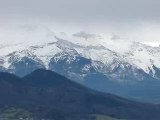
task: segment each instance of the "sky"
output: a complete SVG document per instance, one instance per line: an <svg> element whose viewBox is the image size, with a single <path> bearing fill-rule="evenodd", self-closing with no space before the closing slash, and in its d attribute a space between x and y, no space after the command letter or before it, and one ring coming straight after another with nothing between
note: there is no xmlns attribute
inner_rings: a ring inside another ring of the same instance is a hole
<svg viewBox="0 0 160 120"><path fill-rule="evenodd" d="M55 31L71 32L75 33L78 31L87 31L91 33L101 34L106 35L111 34L119 36L127 40L140 41L144 43L151 44L157 46L160 42L160 6L160 0L0 0L0 34L3 34L6 29L10 29L11 26L22 24L33 25L40 25L53 27Z"/></svg>

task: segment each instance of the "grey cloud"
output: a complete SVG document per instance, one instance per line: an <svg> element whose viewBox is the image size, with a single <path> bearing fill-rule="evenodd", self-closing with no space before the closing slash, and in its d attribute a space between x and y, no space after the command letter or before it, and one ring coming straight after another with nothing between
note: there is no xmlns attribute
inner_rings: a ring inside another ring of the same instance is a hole
<svg viewBox="0 0 160 120"><path fill-rule="evenodd" d="M67 20L92 20L94 21L99 20L118 19L155 19L160 18L160 1L158 0L0 0L0 14L3 14L3 16L7 16L7 15L15 17L16 16L27 16L33 17L31 16L44 17L48 17L56 19Z"/></svg>
<svg viewBox="0 0 160 120"><path fill-rule="evenodd" d="M94 34L90 34L83 31L73 34L73 36L78 37L85 38L83 39L95 38L97 36Z"/></svg>
<svg viewBox="0 0 160 120"><path fill-rule="evenodd" d="M32 21L31 23L41 24L46 23L50 26L50 22L54 22L53 28L59 29L58 27L60 26L60 29L69 31L73 33L76 31L73 29L78 29L77 31L83 30L98 34L103 32L105 34L109 32L117 34L122 37L121 38L125 37L142 41L160 41L159 29L160 25L159 21L160 19L160 0L0 0L0 27L5 23L9 22L14 23L18 23L23 20L25 24L30 20ZM36 29L31 26L30 27L24 28L29 30ZM35 18L35 23L31 20ZM115 35L113 39L117 38ZM73 28L76 26L79 28ZM68 27L70 29L65 29Z"/></svg>
<svg viewBox="0 0 160 120"><path fill-rule="evenodd" d="M114 35L116 34L112 35L111 40L118 40L122 38L118 35Z"/></svg>

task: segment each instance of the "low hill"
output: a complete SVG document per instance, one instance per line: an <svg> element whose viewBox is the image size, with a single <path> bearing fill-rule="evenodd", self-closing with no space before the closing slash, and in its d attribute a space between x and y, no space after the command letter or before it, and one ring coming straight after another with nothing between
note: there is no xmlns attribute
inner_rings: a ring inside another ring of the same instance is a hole
<svg viewBox="0 0 160 120"><path fill-rule="evenodd" d="M3 111L9 110L14 108L14 113L17 109L18 111L23 110L19 113L25 113L29 114L29 118L31 117L36 120L44 118L44 119L59 120L96 120L96 115L110 116L114 118L120 119L147 120L160 120L160 106L152 104L135 102L110 94L103 93L95 91L80 85L54 72L46 70L39 69L24 77L20 78L14 75L7 73L0 73L0 116L6 116L1 114L5 113ZM15 115L15 119L18 119L18 115ZM23 118L23 115L20 116Z"/></svg>

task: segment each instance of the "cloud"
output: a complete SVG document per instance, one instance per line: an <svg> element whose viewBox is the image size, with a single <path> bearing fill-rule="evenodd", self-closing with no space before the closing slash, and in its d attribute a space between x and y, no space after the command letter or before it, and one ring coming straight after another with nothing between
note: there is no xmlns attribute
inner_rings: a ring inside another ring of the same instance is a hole
<svg viewBox="0 0 160 120"><path fill-rule="evenodd" d="M112 35L111 40L118 40L122 38L118 35L114 35L116 34Z"/></svg>
<svg viewBox="0 0 160 120"><path fill-rule="evenodd" d="M52 29L57 30L63 32L69 32L73 33L83 30L88 31L91 33L109 35L107 34L113 33L120 36L120 38L130 38L125 40L146 41L160 41L160 37L159 33L160 25L159 21L160 21L160 0L0 0L0 27L6 25L10 24L16 24L23 23L26 30L31 30L35 29L34 24L52 27ZM24 25L29 23L34 25L29 27ZM82 37L87 37L89 36L83 33ZM114 35L112 39L119 38Z"/></svg>
<svg viewBox="0 0 160 120"><path fill-rule="evenodd" d="M91 38L95 38L97 36L94 34L90 34L83 31L73 34L73 36L82 38L86 39L86 40Z"/></svg>
<svg viewBox="0 0 160 120"><path fill-rule="evenodd" d="M160 8L160 1L156 0L104 0L13 0L15 1L7 0L0 0L0 14L4 16L14 16L12 17L21 16L26 17L30 16L35 17L47 17L56 19L61 20L73 20L82 21L80 20L91 21L103 20L105 21L109 19L115 20L124 19L122 20L131 19L143 19L156 20L160 18L160 12L159 14Z"/></svg>

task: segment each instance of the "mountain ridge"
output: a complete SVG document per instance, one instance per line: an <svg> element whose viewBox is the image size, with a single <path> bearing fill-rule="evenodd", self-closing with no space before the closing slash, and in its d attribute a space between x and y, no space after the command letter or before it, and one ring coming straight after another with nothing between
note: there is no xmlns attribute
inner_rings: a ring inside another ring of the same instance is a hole
<svg viewBox="0 0 160 120"><path fill-rule="evenodd" d="M85 87L70 80L52 71L44 70L45 69L40 69L33 72L25 77L20 79L14 75L7 73L0 73L0 94L1 98L0 103L1 107L0 110L6 106L13 108L18 108L26 110L31 112L34 115L32 116L35 120L42 119L70 120L74 119L79 120L83 119L86 120L94 120L94 117L89 116L96 114L103 115L108 115L115 118L134 119L138 120L153 119L157 120L160 116L159 114L160 106L152 104L146 103L142 103L136 102L129 100L110 94L98 92ZM9 76L10 77L4 80L5 76ZM11 82L14 81L14 83Z"/></svg>
<svg viewBox="0 0 160 120"><path fill-rule="evenodd" d="M46 69L50 69L48 67L50 60L56 55L60 53L64 53L64 51L69 54L68 55L70 54L71 56L74 55L75 53L81 56L80 56L88 59L91 59L94 62L95 61L101 62L102 64L106 64L108 67L110 64L112 65L114 63L114 60L118 64L129 64L134 67L134 69L141 69L144 70L145 73L150 74L151 76L159 79L158 77L156 77L156 72L155 70L154 67L156 67L157 69L159 69L158 67L160 66L157 66L158 65L158 63L152 65L152 64L155 60L150 60L151 63L151 65L148 66L148 69L147 66L144 68L141 65L135 65L139 63L136 63L137 62L139 61L134 58L132 58L133 55L132 54L134 54L135 48L139 50L139 53L142 52L144 47L144 49L150 49L148 50L149 52L148 54L153 54L153 52L152 52L154 49L158 49L158 48L154 48L151 52L151 47L139 43L135 43L135 42L132 45L133 45L133 47L131 46L131 49L134 48L132 51L125 52L123 55L117 53L115 51L111 50L104 46L102 45L98 45L96 46L82 46L82 45L79 45L79 43L76 44L70 41L62 39L55 36L54 40L52 37L53 41L55 41L55 42L51 42L40 46L28 46L28 48L23 48L23 45L20 45L22 47L21 50L18 50L18 48L14 50L12 47L8 49L13 49L13 52L10 52L5 55L1 55L1 67L4 67L5 69L9 69L13 61L14 62L16 60L16 61L20 61L23 57L27 57L34 60L35 61L39 62L41 65L44 66ZM137 48L137 46L143 47L142 48ZM5 49L0 49L3 52ZM97 56L94 55L93 53L98 53L96 54ZM128 59L129 55L131 58ZM146 57L144 60L149 58ZM134 47L134 44L136 45L136 47ZM143 61L145 65L145 61ZM157 52L154 53L157 54ZM132 53L132 54L129 54L129 53ZM96 49L98 50L96 51ZM126 55L128 55L128 57ZM135 63L133 61L135 61ZM112 67L110 67L112 69ZM97 55L100 54L100 55ZM83 40L82 41L83 42ZM87 52L88 51L88 53Z"/></svg>
<svg viewBox="0 0 160 120"><path fill-rule="evenodd" d="M12 73L22 77L32 72L37 69L41 68L54 71L70 79L87 86L88 87L105 92L109 92L127 97L136 98L140 98L141 101L145 100L140 95L139 97L139 93L145 93L147 96L147 93L156 93L153 98L156 99L158 95L157 91L159 86L155 85L160 82L160 67L159 54L160 48L148 46L137 42L131 42L123 43L120 47L120 43L124 40L115 41L106 39L97 35L91 35L86 33L75 35L68 36L64 33L58 33L60 34L52 33L49 34L47 30L46 34L44 31L43 42L42 40L38 42L39 39L33 40L27 43L26 42L22 43L2 46L0 50L0 71L4 71ZM153 101L148 99L152 99L153 94L149 94L147 99L148 101ZM151 89L148 89L144 86L148 86L148 82L150 82ZM99 80L95 75L99 76L103 80ZM119 91L115 91L115 87L119 87ZM109 82L111 87L106 87ZM119 93L120 89L122 89L123 93ZM97 84L92 83L93 79ZM130 86L133 90L128 90ZM103 83L98 83L101 81ZM153 87L156 86L156 89ZM160 97L157 99L160 100Z"/></svg>

